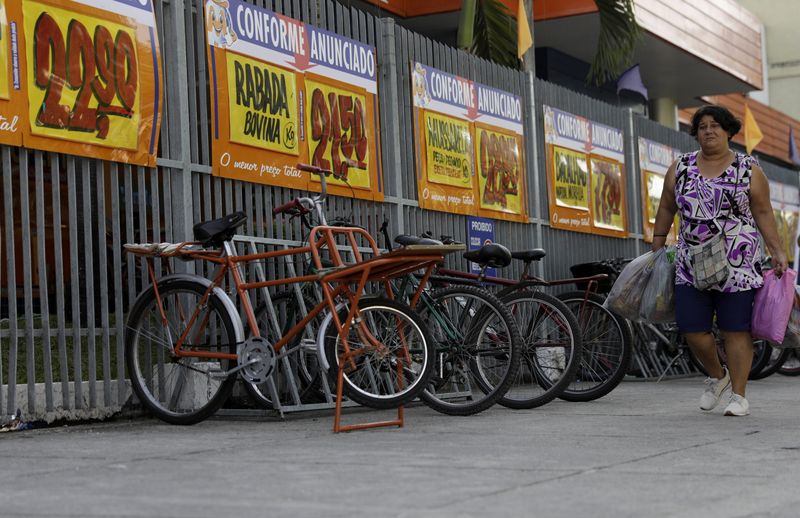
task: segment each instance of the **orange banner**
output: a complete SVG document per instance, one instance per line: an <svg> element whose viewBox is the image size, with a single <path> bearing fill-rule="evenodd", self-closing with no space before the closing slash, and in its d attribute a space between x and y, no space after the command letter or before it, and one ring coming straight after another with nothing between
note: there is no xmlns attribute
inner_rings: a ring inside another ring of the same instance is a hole
<svg viewBox="0 0 800 518"><path fill-rule="evenodd" d="M26 125L26 101L23 89L23 83L20 77L19 49L20 33L21 28L19 22L21 18L19 1L0 0L0 144L4 144L18 146L22 145L23 132Z"/></svg>
<svg viewBox="0 0 800 518"><path fill-rule="evenodd" d="M204 0L211 95L213 174L225 177L303 190L318 190L318 177L297 170L297 163L312 164L346 176L346 182L328 178L329 193L372 200L383 200L383 182L381 176L376 64L374 48L240 0Z"/></svg>
<svg viewBox="0 0 800 518"><path fill-rule="evenodd" d="M159 48L155 28L155 19L150 1L111 0L101 3L90 0L32 0L24 2L22 10L24 50L18 54L27 105L27 120L23 140L25 146L33 148L149 166L155 166L159 131L162 82Z"/></svg>
<svg viewBox="0 0 800 518"><path fill-rule="evenodd" d="M520 97L428 66L418 62L411 62L411 81L415 146L415 161L420 208L527 223L527 208L523 143L522 102Z"/></svg>
<svg viewBox="0 0 800 518"><path fill-rule="evenodd" d="M549 210L551 227L555 228L622 238L627 237L627 219L625 203L625 174L622 131L555 108L543 105Z"/></svg>

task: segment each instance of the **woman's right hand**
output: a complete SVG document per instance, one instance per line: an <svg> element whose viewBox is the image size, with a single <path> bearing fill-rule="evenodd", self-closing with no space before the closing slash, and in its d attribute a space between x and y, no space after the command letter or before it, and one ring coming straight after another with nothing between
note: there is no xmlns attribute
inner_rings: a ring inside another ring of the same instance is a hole
<svg viewBox="0 0 800 518"><path fill-rule="evenodd" d="M653 240L651 244L651 251L655 252L656 251L666 246L666 237L658 236L654 236Z"/></svg>

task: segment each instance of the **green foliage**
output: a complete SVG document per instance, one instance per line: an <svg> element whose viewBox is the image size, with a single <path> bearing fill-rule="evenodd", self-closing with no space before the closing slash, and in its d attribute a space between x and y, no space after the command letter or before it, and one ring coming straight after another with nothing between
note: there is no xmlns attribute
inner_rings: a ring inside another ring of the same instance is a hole
<svg viewBox="0 0 800 518"><path fill-rule="evenodd" d="M633 0L595 0L598 10L600 21L600 32L598 39L596 52L586 79L587 83L599 86L618 77L621 72L631 64L631 58L642 31L635 20Z"/></svg>
<svg viewBox="0 0 800 518"><path fill-rule="evenodd" d="M508 67L518 68L520 63L517 57L517 23L515 18L499 0L464 0L462 7L458 35L458 46L478 56ZM634 16L633 0L595 0L599 12L600 28L595 55L586 79L587 83L599 85L615 79L631 62L631 57L641 35L641 31ZM535 40L535 26L533 30Z"/></svg>
<svg viewBox="0 0 800 518"><path fill-rule="evenodd" d="M517 57L517 24L515 19L503 4L498 0L477 0L475 12L475 22L472 43L469 51L478 56L485 58L502 65L515 68L519 68L519 61Z"/></svg>

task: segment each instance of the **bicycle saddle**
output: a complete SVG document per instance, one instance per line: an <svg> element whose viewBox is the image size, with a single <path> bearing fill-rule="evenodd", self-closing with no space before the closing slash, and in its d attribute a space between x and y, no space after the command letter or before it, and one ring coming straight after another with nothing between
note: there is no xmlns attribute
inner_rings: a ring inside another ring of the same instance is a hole
<svg viewBox="0 0 800 518"><path fill-rule="evenodd" d="M402 234L397 236L394 240L397 244L402 246L419 245L442 245L442 242L431 238L408 235Z"/></svg>
<svg viewBox="0 0 800 518"><path fill-rule="evenodd" d="M248 219L244 212L238 211L220 218L208 221L197 223L193 228L194 239L201 242L205 246L221 246L223 242L231 239L235 233L235 229L242 225Z"/></svg>
<svg viewBox="0 0 800 518"><path fill-rule="evenodd" d="M482 267L497 267L501 268L507 266L511 263L512 256L508 249L504 246L496 243L492 243L483 246L476 250L466 252L462 255L467 260L478 264Z"/></svg>
<svg viewBox="0 0 800 518"><path fill-rule="evenodd" d="M541 259L546 256L545 250L537 248L529 250L511 252L511 256L515 259L521 260L525 262L537 261Z"/></svg>

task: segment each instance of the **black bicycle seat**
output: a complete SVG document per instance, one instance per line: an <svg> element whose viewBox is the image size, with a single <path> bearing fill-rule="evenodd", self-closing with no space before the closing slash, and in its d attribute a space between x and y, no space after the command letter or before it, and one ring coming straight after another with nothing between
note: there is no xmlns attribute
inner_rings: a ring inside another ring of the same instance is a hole
<svg viewBox="0 0 800 518"><path fill-rule="evenodd" d="M546 256L545 250L537 248L529 250L511 252L511 256L515 259L521 260L525 262L537 261L541 259Z"/></svg>
<svg viewBox="0 0 800 518"><path fill-rule="evenodd" d="M402 234L397 236L394 240L396 243L402 246L419 245L442 245L442 242L431 238L422 237Z"/></svg>
<svg viewBox="0 0 800 518"><path fill-rule="evenodd" d="M511 263L512 256L510 252L505 246L496 243L492 243L483 246L476 250L466 252L462 255L467 260L478 264L482 267L492 267L501 268L507 266Z"/></svg>
<svg viewBox="0 0 800 518"><path fill-rule="evenodd" d="M205 246L221 246L223 242L230 240L235 233L235 229L242 225L248 219L244 212L238 211L220 218L208 221L197 223L193 228L194 239L201 242Z"/></svg>

